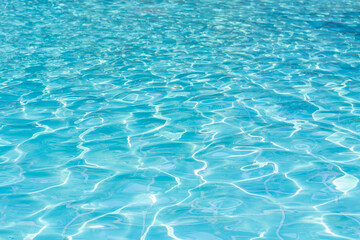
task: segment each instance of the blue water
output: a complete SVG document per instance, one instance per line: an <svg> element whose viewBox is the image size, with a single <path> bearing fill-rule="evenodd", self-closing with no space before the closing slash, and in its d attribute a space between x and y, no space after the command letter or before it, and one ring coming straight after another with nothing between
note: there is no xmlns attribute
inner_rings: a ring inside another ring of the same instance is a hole
<svg viewBox="0 0 360 240"><path fill-rule="evenodd" d="M360 239L360 2L356 0L233 0L229 1L201 0L74 1L66 0L2 0L0 7L0 239L69 240L153 240L182 239L186 240L301 239Z"/></svg>

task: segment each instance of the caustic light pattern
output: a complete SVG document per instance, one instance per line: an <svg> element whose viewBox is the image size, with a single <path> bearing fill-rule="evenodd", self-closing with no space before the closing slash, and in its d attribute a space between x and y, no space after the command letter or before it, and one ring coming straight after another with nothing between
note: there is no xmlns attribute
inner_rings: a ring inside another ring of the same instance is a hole
<svg viewBox="0 0 360 240"><path fill-rule="evenodd" d="M106 0L28 0L3 0L0 5L0 239L53 240L123 240L127 239L154 240L179 239L189 240L282 239L360 239L360 2L356 0L227 0L141 0L116 1Z"/></svg>

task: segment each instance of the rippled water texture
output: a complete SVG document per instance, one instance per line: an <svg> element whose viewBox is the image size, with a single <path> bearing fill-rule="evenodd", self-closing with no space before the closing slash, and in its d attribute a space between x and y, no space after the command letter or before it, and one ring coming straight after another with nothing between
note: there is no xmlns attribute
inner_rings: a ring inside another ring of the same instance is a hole
<svg viewBox="0 0 360 240"><path fill-rule="evenodd" d="M5 0L0 5L0 239L72 240L155 240L178 239L190 240L297 239L360 239L360 34L360 2L356 0L275 0L225 1L205 0L81 1L41 0L35 1Z"/></svg>

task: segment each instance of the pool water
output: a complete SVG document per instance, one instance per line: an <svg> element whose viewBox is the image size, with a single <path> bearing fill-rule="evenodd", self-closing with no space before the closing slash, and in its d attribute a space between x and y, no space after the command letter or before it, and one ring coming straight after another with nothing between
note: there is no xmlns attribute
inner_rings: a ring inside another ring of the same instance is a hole
<svg viewBox="0 0 360 240"><path fill-rule="evenodd" d="M69 240L144 239L151 240L182 239L186 240L301 239L360 239L360 2L356 0L249 0L216 1L212 0L130 0L126 1L66 0L3 0L0 7L0 239Z"/></svg>

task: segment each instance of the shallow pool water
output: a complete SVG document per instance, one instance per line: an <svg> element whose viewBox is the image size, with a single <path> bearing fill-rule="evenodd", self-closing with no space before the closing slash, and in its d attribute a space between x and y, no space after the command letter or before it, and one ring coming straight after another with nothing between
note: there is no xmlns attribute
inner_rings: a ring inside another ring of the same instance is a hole
<svg viewBox="0 0 360 240"><path fill-rule="evenodd" d="M120 1L104 0L28 0L4 0L0 5L0 239L69 240L155 240L178 239L190 240L297 239L360 239L360 2L356 0L325 0L311 1L289 0L167 0Z"/></svg>

